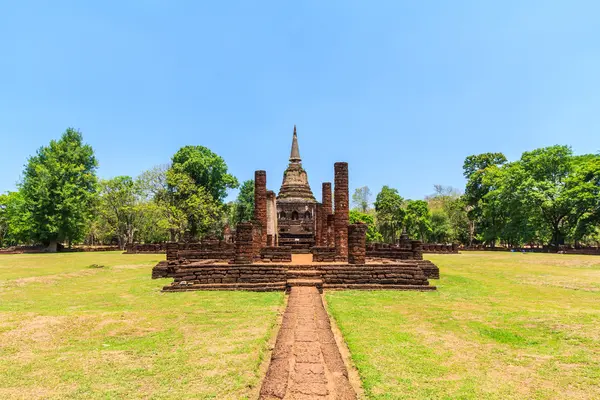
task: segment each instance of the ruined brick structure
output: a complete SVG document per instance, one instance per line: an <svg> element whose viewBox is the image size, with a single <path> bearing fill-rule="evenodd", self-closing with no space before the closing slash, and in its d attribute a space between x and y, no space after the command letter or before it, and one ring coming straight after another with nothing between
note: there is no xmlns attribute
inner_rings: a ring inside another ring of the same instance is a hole
<svg viewBox="0 0 600 400"><path fill-rule="evenodd" d="M269 190L267 193L267 246L278 246L278 236L277 219L276 196L274 192Z"/></svg>
<svg viewBox="0 0 600 400"><path fill-rule="evenodd" d="M161 254L166 252L166 243L154 243L142 244L134 243L136 244L126 245L124 254Z"/></svg>
<svg viewBox="0 0 600 400"><path fill-rule="evenodd" d="M265 247L267 244L267 185L266 171L262 170L255 171L254 188L254 219L260 226L260 247Z"/></svg>
<svg viewBox="0 0 600 400"><path fill-rule="evenodd" d="M235 243L215 242L197 244L169 243L165 245L167 258L153 269L153 278L174 277L174 283L164 287L164 291L210 290L251 290L260 291L285 290L298 286L310 286L319 289L364 289L435 290L426 279L439 277L439 271L434 264L423 259L424 247L420 241L410 241L405 232L397 245L366 245L367 224L349 224L349 199L348 164L340 161L334 164L334 197L331 182L322 183L322 204L316 201L309 186L307 175L301 164L296 129L294 128L289 164L284 174L282 185L278 195L268 189L266 171L255 171L254 220L238 224L235 231ZM292 264L292 253L312 252L312 262L300 265Z"/></svg>
<svg viewBox="0 0 600 400"><path fill-rule="evenodd" d="M255 246L256 232L254 223L250 222L251 223L239 223L236 230L235 257L232 263L239 264L251 264L253 261L255 253Z"/></svg>
<svg viewBox="0 0 600 400"><path fill-rule="evenodd" d="M366 264L366 235L367 225L362 223L352 224L348 225L348 260L349 264Z"/></svg>
<svg viewBox="0 0 600 400"><path fill-rule="evenodd" d="M316 201L311 190L306 172L302 166L297 139L296 127L294 127L292 145L288 168L284 171L283 181L276 201L277 211L277 222L280 245L288 245L298 252L309 252L310 247L315 246L316 222Z"/></svg>
<svg viewBox="0 0 600 400"><path fill-rule="evenodd" d="M335 241L336 255L341 259L348 258L348 235L349 213L349 198L348 175L348 164L345 162L336 162L334 165L334 194L335 208L334 215Z"/></svg>
<svg viewBox="0 0 600 400"><path fill-rule="evenodd" d="M458 253L458 244L454 243L455 244L443 244L424 243L422 246L422 251L425 253Z"/></svg>
<svg viewBox="0 0 600 400"><path fill-rule="evenodd" d="M315 245L320 246L322 246L324 233L323 228L323 207L322 203L317 203L316 206L316 226Z"/></svg>
<svg viewBox="0 0 600 400"><path fill-rule="evenodd" d="M329 231L329 227L328 223L329 217L333 213L332 206L332 201L331 182L322 182L322 205L323 209L322 226L322 241L319 246L333 246L333 233Z"/></svg>

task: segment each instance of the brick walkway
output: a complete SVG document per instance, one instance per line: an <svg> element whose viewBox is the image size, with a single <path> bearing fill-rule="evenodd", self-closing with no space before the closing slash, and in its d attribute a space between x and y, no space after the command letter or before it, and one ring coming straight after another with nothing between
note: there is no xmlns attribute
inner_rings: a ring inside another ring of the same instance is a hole
<svg viewBox="0 0 600 400"><path fill-rule="evenodd" d="M327 313L324 308L320 294L316 287L291 287L288 304L272 355L271 362L260 392L260 399L357 399L356 394L349 382L347 370L334 338Z"/></svg>

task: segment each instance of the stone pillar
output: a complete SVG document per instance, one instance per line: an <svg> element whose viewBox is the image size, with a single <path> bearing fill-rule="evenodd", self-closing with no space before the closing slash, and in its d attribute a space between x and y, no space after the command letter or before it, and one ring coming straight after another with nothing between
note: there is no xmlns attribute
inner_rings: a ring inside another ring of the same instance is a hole
<svg viewBox="0 0 600 400"><path fill-rule="evenodd" d="M266 171L260 170L255 171L255 175L254 208L254 220L258 222L261 226L260 247L265 247L267 244L267 201L266 178Z"/></svg>
<svg viewBox="0 0 600 400"><path fill-rule="evenodd" d="M276 194L272 191L267 191L267 246L277 246L277 236L278 232L277 221ZM271 241L269 242L268 236L271 236Z"/></svg>
<svg viewBox="0 0 600 400"><path fill-rule="evenodd" d="M351 264L365 264L366 260L366 235L367 225L362 223L348 225L348 262Z"/></svg>
<svg viewBox="0 0 600 400"><path fill-rule="evenodd" d="M344 162L338 162L334 164L334 194L335 208L334 215L336 256L340 258L348 258L348 235L349 213L349 198L348 175L348 163Z"/></svg>
<svg viewBox="0 0 600 400"><path fill-rule="evenodd" d="M334 214L328 214L327 217L326 227L327 231L326 246L329 247L335 247L335 218Z"/></svg>
<svg viewBox="0 0 600 400"><path fill-rule="evenodd" d="M253 223L239 223L237 226L236 231L235 254L234 263L239 264L253 264L254 243L253 238L254 227Z"/></svg>
<svg viewBox="0 0 600 400"><path fill-rule="evenodd" d="M322 201L323 209L322 228L323 234L322 238L322 242L319 246L332 246L335 244L333 242L329 242L328 225L328 215L333 214L332 205L332 201L331 182L322 182ZM333 235L330 236L333 238Z"/></svg>
<svg viewBox="0 0 600 400"><path fill-rule="evenodd" d="M173 261L178 259L178 243L174 242L168 242L166 245L166 257L167 261Z"/></svg>
<svg viewBox="0 0 600 400"><path fill-rule="evenodd" d="M315 238L316 246L323 246L323 207L321 203L317 203L315 211L316 211L315 226Z"/></svg>
<svg viewBox="0 0 600 400"><path fill-rule="evenodd" d="M419 240L414 240L412 241L411 242L411 246L413 254L413 259L418 260L422 260L423 258L423 253L422 242Z"/></svg>

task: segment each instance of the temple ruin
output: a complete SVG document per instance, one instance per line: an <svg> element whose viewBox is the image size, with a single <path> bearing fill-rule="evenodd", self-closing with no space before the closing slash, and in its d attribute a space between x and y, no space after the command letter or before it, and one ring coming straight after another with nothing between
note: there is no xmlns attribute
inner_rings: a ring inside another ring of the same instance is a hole
<svg viewBox="0 0 600 400"><path fill-rule="evenodd" d="M334 163L333 189L330 182L322 183L322 202L317 202L309 185L307 171L303 168L299 150L297 131L294 125L289 164L283 175L282 184L278 195L267 189L267 173L261 170L255 172L254 220L237 225L233 242L220 241L197 243L166 243L167 258L153 268L152 278L173 277L173 283L164 287L163 291L214 290L242 290L263 291L288 290L295 286L309 286L319 289L357 289L436 290L427 279L439 279L439 269L431 262L423 259L423 244L404 235L397 246L366 245L366 224L349 224L349 165L343 161ZM296 254L303 259L292 262Z"/></svg>

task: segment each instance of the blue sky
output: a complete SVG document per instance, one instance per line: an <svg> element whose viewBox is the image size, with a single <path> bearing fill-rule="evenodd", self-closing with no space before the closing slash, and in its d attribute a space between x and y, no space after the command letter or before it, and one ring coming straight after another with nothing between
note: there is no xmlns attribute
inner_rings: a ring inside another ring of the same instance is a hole
<svg viewBox="0 0 600 400"><path fill-rule="evenodd" d="M503 151L509 159L518 158L523 151L555 144L570 144L576 153L600 151L600 2L594 1L283 1L43 1L11 0L0 3L0 192L14 189L27 158L70 126L80 129L100 160L99 176L135 175L155 165L167 163L174 152L183 145L205 145L223 157L240 181L252 178L254 169L267 169L269 189L278 191L289 154L293 125L297 124L301 155L315 194L320 197L320 182L333 180L333 162L350 162L350 189L368 184L375 195L384 184L396 187L405 198L420 198L432 192L434 183L463 187L462 166L465 156L490 151Z"/></svg>

